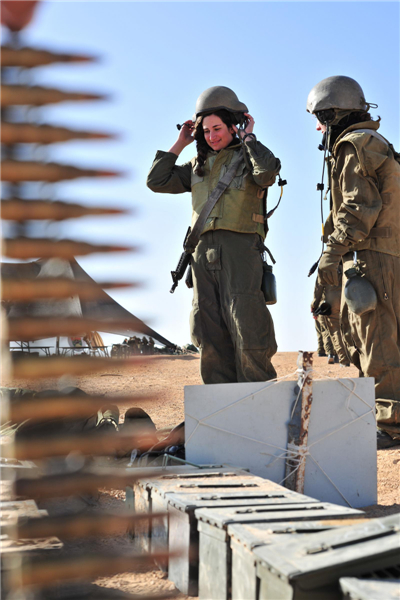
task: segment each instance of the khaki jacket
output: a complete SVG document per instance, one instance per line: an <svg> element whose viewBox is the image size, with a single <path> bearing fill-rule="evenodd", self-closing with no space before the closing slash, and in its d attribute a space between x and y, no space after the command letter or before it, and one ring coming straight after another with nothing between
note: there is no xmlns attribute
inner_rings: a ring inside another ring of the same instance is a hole
<svg viewBox="0 0 400 600"><path fill-rule="evenodd" d="M257 141L246 142L247 154L252 167L252 174L244 163L239 168L233 181L218 201L206 222L203 232L220 229L246 233L259 233L264 239L263 191L273 184L280 169L280 161L267 148ZM211 192L230 167L238 158L241 146L239 142L218 152L210 150L204 166L204 176L200 177L194 173L196 158L180 166L175 165L177 157L174 153L158 151L147 178L147 185L153 192L170 193L182 193L188 191L192 191L192 228Z"/></svg>
<svg viewBox="0 0 400 600"><path fill-rule="evenodd" d="M330 185L331 189L332 209L325 226L325 241L344 246L344 252L368 249L400 257L400 167L389 145L380 137L373 134L379 127L379 122L369 121L352 125L339 136L334 145L330 162L331 170Z"/></svg>

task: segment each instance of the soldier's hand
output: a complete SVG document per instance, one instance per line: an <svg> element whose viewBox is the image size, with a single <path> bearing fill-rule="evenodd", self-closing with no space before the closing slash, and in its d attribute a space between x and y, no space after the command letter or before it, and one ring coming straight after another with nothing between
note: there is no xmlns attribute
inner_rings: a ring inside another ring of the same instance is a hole
<svg viewBox="0 0 400 600"><path fill-rule="evenodd" d="M338 269L341 259L341 254L336 254L328 251L324 252L319 263L318 272L318 281L322 284L335 286L339 285L339 274Z"/></svg>
<svg viewBox="0 0 400 600"><path fill-rule="evenodd" d="M194 141L193 133L194 131L194 122L190 119L183 124L179 132L177 140L169 150L169 152L173 153L179 156L183 149Z"/></svg>
<svg viewBox="0 0 400 600"><path fill-rule="evenodd" d="M254 118L248 113L244 113L244 114L247 118L247 124L245 128L245 129L240 131L240 135L242 138L248 133L253 133L253 131L255 123ZM232 126L236 134L238 133L238 128L234 125Z"/></svg>
<svg viewBox="0 0 400 600"><path fill-rule="evenodd" d="M314 295L313 300L311 304L311 311L314 312L318 307L322 300L323 293L325 289L325 286L320 283L319 284L318 278L317 278L314 289Z"/></svg>
<svg viewBox="0 0 400 600"><path fill-rule="evenodd" d="M180 130L178 138L179 141L186 146L190 144L194 141L193 133L194 129L194 124L192 120L187 120L183 125Z"/></svg>

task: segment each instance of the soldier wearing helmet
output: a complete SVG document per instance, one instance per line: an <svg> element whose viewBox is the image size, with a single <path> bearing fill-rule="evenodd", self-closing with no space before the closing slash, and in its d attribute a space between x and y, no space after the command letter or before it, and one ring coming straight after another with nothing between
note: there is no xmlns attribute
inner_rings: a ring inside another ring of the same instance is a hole
<svg viewBox="0 0 400 600"><path fill-rule="evenodd" d="M242 381L263 381L275 378L276 372L270 360L277 350L273 323L261 290L263 242L266 234L264 226L265 206L265 190L274 183L280 168L280 162L271 151L260 143L253 132L254 120L244 103L240 102L235 93L227 87L215 86L204 91L197 100L194 120L188 120L181 129L177 140L168 152L158 151L148 176L147 185L153 192L170 193L192 192L192 228L210 195L244 150L244 160L240 162L235 176L216 203L208 217L191 260L194 292L191 326L192 341L201 350L200 372L204 383L224 383ZM180 152L195 140L198 154L191 161L179 166L175 164Z"/></svg>
<svg viewBox="0 0 400 600"><path fill-rule="evenodd" d="M353 363L358 367L362 376L375 378L376 403L378 427L378 447L400 443L400 296L398 292L400 284L400 173L399 156L389 142L377 132L380 119L373 121L369 112L372 105L366 102L362 88L355 80L344 76L334 76L323 80L312 89L308 97L307 110L318 118L317 130L323 133L323 145L330 154L328 163L331 195L331 211L325 225L324 240L326 245L319 264L318 275L321 284L337 286L339 278L338 267L343 264L343 287L347 282L346 271L352 266L355 256L364 277L372 284L377 296L377 307L359 316L342 301L341 322L344 340Z"/></svg>

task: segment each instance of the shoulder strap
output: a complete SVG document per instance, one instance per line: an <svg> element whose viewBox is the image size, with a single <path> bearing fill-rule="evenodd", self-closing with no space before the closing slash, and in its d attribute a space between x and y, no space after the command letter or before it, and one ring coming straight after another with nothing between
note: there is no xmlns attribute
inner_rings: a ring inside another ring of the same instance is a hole
<svg viewBox="0 0 400 600"><path fill-rule="evenodd" d="M356 129L358 130L353 130L350 132L348 133L365 133L369 134L374 137L375 137L381 141L382 141L388 145L390 145L388 141L380 134L376 131L371 129Z"/></svg>
<svg viewBox="0 0 400 600"><path fill-rule="evenodd" d="M223 176L209 196L207 201L202 210L198 218L185 242L184 248L186 252L191 254L194 252L204 228L207 219L219 199L233 180L241 163L244 161L243 152L241 150L238 160L234 162L225 175Z"/></svg>
<svg viewBox="0 0 400 600"><path fill-rule="evenodd" d="M354 130L354 133L367 133L375 137L386 144L387 144L390 149L393 153L394 158L396 162L400 164L400 153L396 151L393 145L383 136L374 130L366 129L357 129L359 130Z"/></svg>

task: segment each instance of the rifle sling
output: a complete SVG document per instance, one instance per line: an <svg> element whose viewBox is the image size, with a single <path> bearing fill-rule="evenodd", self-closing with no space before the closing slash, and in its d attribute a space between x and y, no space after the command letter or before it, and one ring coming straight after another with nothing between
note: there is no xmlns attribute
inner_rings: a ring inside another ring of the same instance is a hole
<svg viewBox="0 0 400 600"><path fill-rule="evenodd" d="M203 208L186 241L184 248L186 252L192 254L195 250L205 225L206 221L217 202L233 180L237 172L239 165L244 161L242 150L238 159L230 168L224 176L223 176L209 196L207 201Z"/></svg>

